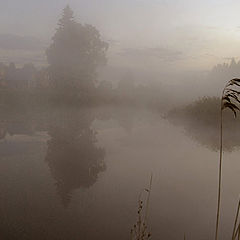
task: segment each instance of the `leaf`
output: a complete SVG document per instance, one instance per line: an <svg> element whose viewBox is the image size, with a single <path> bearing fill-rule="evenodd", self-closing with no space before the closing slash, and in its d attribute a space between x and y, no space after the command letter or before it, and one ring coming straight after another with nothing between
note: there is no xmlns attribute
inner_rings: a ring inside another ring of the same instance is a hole
<svg viewBox="0 0 240 240"><path fill-rule="evenodd" d="M239 103L240 103L240 101L237 96L233 93L231 94L229 94L227 95L233 98Z"/></svg>
<svg viewBox="0 0 240 240"><path fill-rule="evenodd" d="M232 84L239 86L240 86L240 84L239 84L236 82L235 82Z"/></svg>
<svg viewBox="0 0 240 240"><path fill-rule="evenodd" d="M230 85L234 85L233 84L230 80L226 86L227 87L232 86Z"/></svg>
<svg viewBox="0 0 240 240"><path fill-rule="evenodd" d="M230 86L234 85L234 80L232 79L233 80L229 80L225 88Z"/></svg>
<svg viewBox="0 0 240 240"><path fill-rule="evenodd" d="M240 86L238 83L240 83L240 79L236 78L231 80L230 80L226 86L226 87L234 85Z"/></svg>
<svg viewBox="0 0 240 240"><path fill-rule="evenodd" d="M235 119L237 115L236 110L240 110L235 104L227 102L226 101L223 105L222 110L226 108L229 108L231 111L232 109L232 112L234 113Z"/></svg>
<svg viewBox="0 0 240 240"><path fill-rule="evenodd" d="M238 107L233 103L229 104L235 109L240 111L239 107Z"/></svg>
<svg viewBox="0 0 240 240"><path fill-rule="evenodd" d="M232 80L240 83L240 79L239 78L236 78L232 79Z"/></svg>
<svg viewBox="0 0 240 240"><path fill-rule="evenodd" d="M229 94L225 96L221 99L226 101L230 103L231 103L231 101L229 97Z"/></svg>
<svg viewBox="0 0 240 240"><path fill-rule="evenodd" d="M227 93L232 92L237 93L235 94L240 94L240 91L239 91L232 89L226 89L226 91Z"/></svg>

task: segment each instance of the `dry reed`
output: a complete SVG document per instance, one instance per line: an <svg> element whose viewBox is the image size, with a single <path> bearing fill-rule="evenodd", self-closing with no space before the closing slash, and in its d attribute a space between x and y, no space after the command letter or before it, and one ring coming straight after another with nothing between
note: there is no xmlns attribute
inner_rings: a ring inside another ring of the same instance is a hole
<svg viewBox="0 0 240 240"><path fill-rule="evenodd" d="M146 203L144 206L144 202L142 200L142 192L140 193L138 201L137 222L136 223L131 230L131 240L147 240L151 238L151 234L148 230L148 225L147 223L148 219L149 203L152 185L152 174L151 176L149 186L148 188L144 189L144 192L147 193ZM145 212L143 214L143 212L145 208Z"/></svg>
<svg viewBox="0 0 240 240"><path fill-rule="evenodd" d="M217 211L216 225L215 234L215 240L219 239L218 238L219 225L220 215L221 196L222 188L222 166L223 146L223 110L228 108L229 109L233 112L235 117L237 116L237 111L239 111L240 110L236 104L240 102L239 98L240 92L235 89L236 87L240 87L240 79L236 78L229 81L228 82L224 88L222 94L221 102L220 115L220 149L219 154L220 152L219 161L219 165L218 186L218 190Z"/></svg>

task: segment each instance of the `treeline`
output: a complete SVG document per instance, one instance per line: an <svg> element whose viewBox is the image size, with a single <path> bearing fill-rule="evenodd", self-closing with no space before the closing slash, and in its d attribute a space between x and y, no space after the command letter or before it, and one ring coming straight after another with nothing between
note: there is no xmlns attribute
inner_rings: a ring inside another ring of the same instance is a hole
<svg viewBox="0 0 240 240"><path fill-rule="evenodd" d="M118 85L113 88L111 82L105 80L98 83L97 76L98 69L106 64L107 58L108 43L103 40L98 30L94 27L88 24L82 24L75 21L72 11L68 5L63 11L62 18L59 20L57 28L50 45L46 51L48 66L40 70L36 69L33 64L27 64L22 67L17 68L13 62L8 65L0 64L0 103L1 107L5 107L34 106L44 106L53 104L68 105L107 104L121 104L146 106L160 105L162 101L161 98L161 88L160 84L154 84L147 86L140 85L136 86L131 75L123 73L123 78L119 81Z"/></svg>
<svg viewBox="0 0 240 240"><path fill-rule="evenodd" d="M210 148L215 151L219 150L219 145L220 137L219 139L220 115L221 99L216 97L202 97L192 103L182 107L173 109L169 111L166 117L169 121L175 125L181 126L185 129L185 133L192 138L201 144ZM235 148L240 146L240 129L239 118L234 118L233 113L228 109L224 111L223 117L224 141L224 151L233 151Z"/></svg>
<svg viewBox="0 0 240 240"><path fill-rule="evenodd" d="M157 82L153 82L146 85L136 84L132 75L123 73L122 79L114 86L111 81L104 80L100 82L96 82L88 91L83 91L79 88L76 88L77 95L70 89L55 89L52 84L48 67L39 70L32 64L27 64L20 68L17 68L13 62L8 65L0 64L0 107L7 107L15 108L22 107L46 107L46 105L69 105L69 104L77 106L81 105L112 104L133 106L158 107L163 103L163 94L161 84Z"/></svg>
<svg viewBox="0 0 240 240"><path fill-rule="evenodd" d="M240 76L240 61L236 62L237 61L233 58L232 58L230 63L217 64L212 70L210 73L210 78L218 80L220 82L226 82L226 81Z"/></svg>

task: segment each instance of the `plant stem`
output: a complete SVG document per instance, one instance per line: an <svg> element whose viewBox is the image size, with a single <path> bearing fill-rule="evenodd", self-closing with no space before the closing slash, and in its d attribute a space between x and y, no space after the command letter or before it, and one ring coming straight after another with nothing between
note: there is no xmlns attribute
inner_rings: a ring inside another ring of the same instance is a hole
<svg viewBox="0 0 240 240"><path fill-rule="evenodd" d="M220 148L219 165L219 169L218 186L218 195L217 212L216 225L215 240L219 239L218 238L219 221L220 215L220 210L221 196L221 192L222 174L222 164L223 146L223 115L222 106L222 102L221 100L220 123Z"/></svg>
<svg viewBox="0 0 240 240"><path fill-rule="evenodd" d="M239 200L237 209L235 221L232 235L232 240L234 240L234 237L237 225L238 218L239 214L240 206L240 200Z"/></svg>
<svg viewBox="0 0 240 240"><path fill-rule="evenodd" d="M151 174L149 186L147 198L146 205L145 213L145 217L144 222L147 223L148 213L149 207L149 203L151 191L152 185L152 174Z"/></svg>

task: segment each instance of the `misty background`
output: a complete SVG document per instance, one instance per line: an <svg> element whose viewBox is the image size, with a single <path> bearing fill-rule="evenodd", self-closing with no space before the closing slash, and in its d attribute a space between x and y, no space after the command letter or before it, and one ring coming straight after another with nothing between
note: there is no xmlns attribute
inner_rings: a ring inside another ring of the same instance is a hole
<svg viewBox="0 0 240 240"><path fill-rule="evenodd" d="M154 239L178 239L186 234L193 239L208 239L214 232L217 187L219 139L219 109L222 90L228 80L240 76L240 2L235 0L121 0L20 0L0 1L0 221L0 238L15 240L27 239L66 240L125 239L129 237L130 230L137 218L139 193L151 194L148 228ZM232 229L232 223L239 190L239 172L240 121L235 119L231 111L224 111L224 152L229 161L224 162L224 195L222 199L223 216L221 220L220 240L227 239ZM146 183L152 172L153 186L151 193ZM231 95L237 102L240 92L232 91ZM234 82L236 88L240 80Z"/></svg>
<svg viewBox="0 0 240 240"><path fill-rule="evenodd" d="M237 77L239 71L236 66L223 70L226 75L218 74L212 74L216 70L215 66L219 64L230 64L233 57L237 63L239 59L240 43L239 45L240 30L239 26L240 18L237 10L240 6L239 1L183 1L173 0L169 1L153 0L149 1L139 0L119 1L107 0L93 1L68 1L74 12L75 20L82 23L93 24L99 31L104 40L110 44L107 54L108 64L98 72L98 79L110 81L115 85L128 73L132 75L135 84L161 84L162 89L168 96L173 90L175 98L182 98L185 89L191 89L186 97L190 99L205 95L219 95L221 89L226 78ZM61 15L61 11L66 6L66 1L24 1L0 1L0 22L1 31L0 38L0 61L4 63L14 62L18 67L30 62L39 68L47 65L45 50L50 45L52 36L55 31L57 22Z"/></svg>

